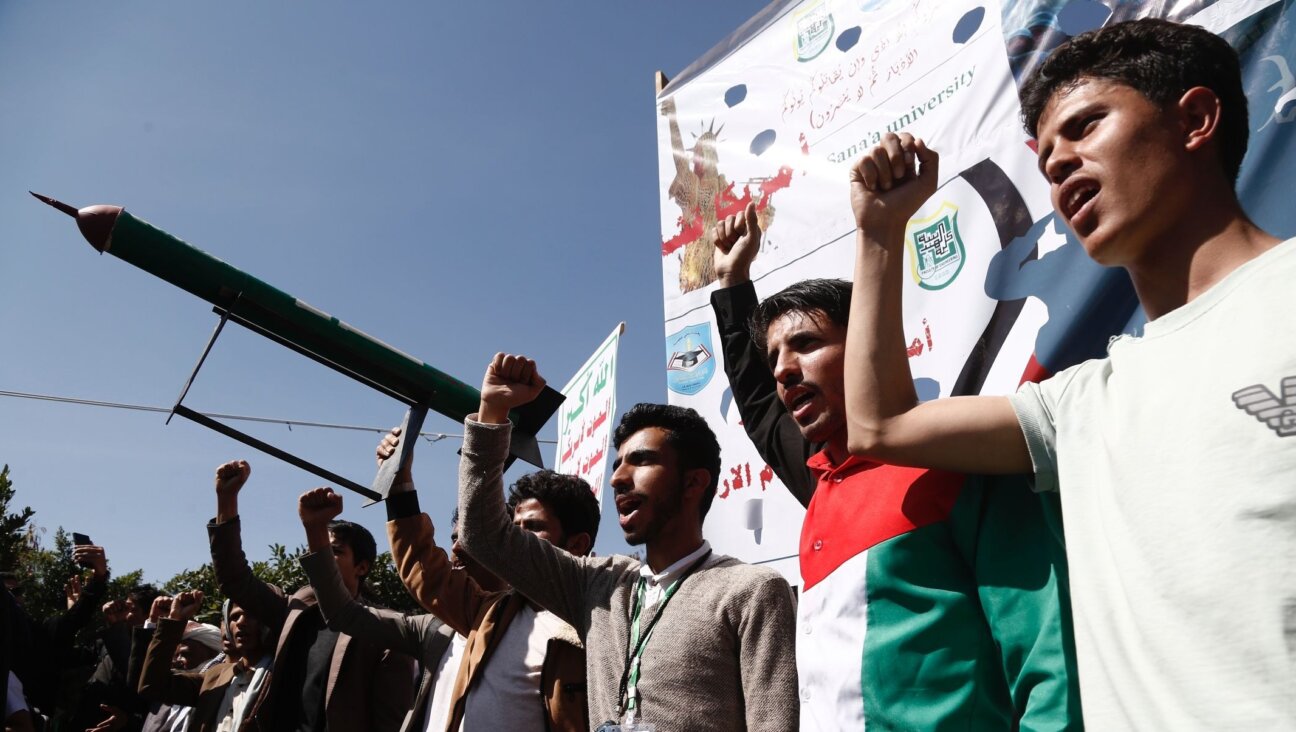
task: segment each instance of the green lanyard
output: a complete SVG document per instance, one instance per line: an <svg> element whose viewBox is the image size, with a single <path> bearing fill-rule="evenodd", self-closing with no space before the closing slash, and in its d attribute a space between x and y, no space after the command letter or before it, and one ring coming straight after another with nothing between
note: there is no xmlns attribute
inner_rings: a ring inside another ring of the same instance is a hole
<svg viewBox="0 0 1296 732"><path fill-rule="evenodd" d="M637 709L639 696L637 687L640 676L640 667L644 650L657 622L663 615L668 603L686 579L708 559L712 552L708 551L688 568L681 577L667 587L656 614L648 624L641 638L640 633L640 618L645 605L646 581L642 575L638 580L627 646L627 657L619 689L618 717L623 717L627 711L633 712Z"/></svg>

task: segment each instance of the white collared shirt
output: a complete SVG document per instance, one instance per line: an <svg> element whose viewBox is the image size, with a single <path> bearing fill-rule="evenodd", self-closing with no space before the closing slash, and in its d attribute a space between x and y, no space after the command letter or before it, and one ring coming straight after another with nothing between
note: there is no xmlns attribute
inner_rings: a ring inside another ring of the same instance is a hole
<svg viewBox="0 0 1296 732"><path fill-rule="evenodd" d="M682 576L684 572L711 550L710 543L704 540L696 550L678 560L659 573L654 573L651 568L646 562L641 565L639 571L641 576L645 581L644 612L648 611L655 607L661 600L669 587Z"/></svg>

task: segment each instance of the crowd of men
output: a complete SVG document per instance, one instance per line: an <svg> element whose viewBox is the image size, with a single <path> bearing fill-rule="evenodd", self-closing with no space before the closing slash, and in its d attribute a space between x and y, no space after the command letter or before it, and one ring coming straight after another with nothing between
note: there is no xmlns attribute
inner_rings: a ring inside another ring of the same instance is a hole
<svg viewBox="0 0 1296 732"><path fill-rule="evenodd" d="M718 224L712 301L722 338L726 373L750 440L806 510L800 545L800 597L780 574L713 552L702 531L720 477L720 446L705 420L692 410L660 404L636 404L619 421L611 482L621 531L645 558L593 555L600 513L588 485L573 477L540 470L503 489L513 410L534 400L545 385L533 360L499 353L484 372L479 412L465 419L457 519L440 545L406 466L386 503L388 539L401 580L427 614L408 615L379 607L365 588L377 545L365 528L339 519L343 497L324 487L298 498L310 585L290 595L256 577L243 553L238 498L252 471L245 461L225 463L215 472L216 516L207 528L224 610L220 628L193 622L200 593L164 597L140 587L115 607L101 662L86 686L74 729L361 731L412 730L945 730L1296 729L1296 445L1281 428L1282 404L1250 411L1237 395L1296 375L1296 330L1268 326L1296 272L1296 242L1273 237L1250 222L1233 191L1249 129L1237 55L1225 41L1198 28L1143 19L1084 34L1056 50L1022 87L1023 111L1057 210L1096 262L1127 269L1150 321L1142 336L1114 339L1107 357L1085 362L1010 396L918 400L905 358L901 300L904 225L937 188L939 153L909 134L889 135L850 170L857 253L854 280L806 280L758 302L749 273L762 241L754 207ZM75 549L93 574L65 615L33 621L5 594L7 624L25 628L27 657L10 657L7 725L31 730L54 699L60 646L102 601L107 571L101 548ZM379 462L392 456L403 436L395 429L376 448Z"/></svg>

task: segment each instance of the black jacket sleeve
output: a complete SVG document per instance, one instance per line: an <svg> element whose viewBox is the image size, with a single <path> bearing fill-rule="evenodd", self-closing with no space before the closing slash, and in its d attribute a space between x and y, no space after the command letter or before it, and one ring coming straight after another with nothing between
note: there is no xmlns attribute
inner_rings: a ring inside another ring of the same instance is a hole
<svg viewBox="0 0 1296 732"><path fill-rule="evenodd" d="M747 328L747 321L758 304L754 287L750 282L714 291L710 297L722 343L725 371L746 432L759 453L797 500L804 506L809 504L816 483L806 464L807 459L822 447L805 441L796 424L778 399L775 380L764 355L755 346Z"/></svg>
<svg viewBox="0 0 1296 732"><path fill-rule="evenodd" d="M46 631L53 645L49 652L57 654L63 654L69 651L74 644L77 633L89 623L95 612L99 611L107 591L107 579L92 578L85 584L77 601L64 613L47 620L45 625Z"/></svg>

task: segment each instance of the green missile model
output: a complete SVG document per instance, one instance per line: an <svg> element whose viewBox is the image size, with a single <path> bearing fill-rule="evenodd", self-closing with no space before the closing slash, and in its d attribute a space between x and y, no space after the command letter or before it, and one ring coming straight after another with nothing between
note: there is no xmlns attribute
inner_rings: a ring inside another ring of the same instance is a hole
<svg viewBox="0 0 1296 732"><path fill-rule="evenodd" d="M403 434L416 433L428 408L459 422L479 408L479 390L224 262L115 206L99 205L79 209L34 192L32 196L75 218L82 234L95 250L113 255L214 305L221 320L172 412L179 414L377 500L385 496L396 467L411 458L404 448L399 459L388 460L371 490L367 489L204 416L180 404L226 320L233 321L332 368L411 406ZM565 397L548 387L543 396L510 416L515 425L511 454L539 467L543 467L536 435ZM416 440L402 440L401 447L411 449Z"/></svg>

